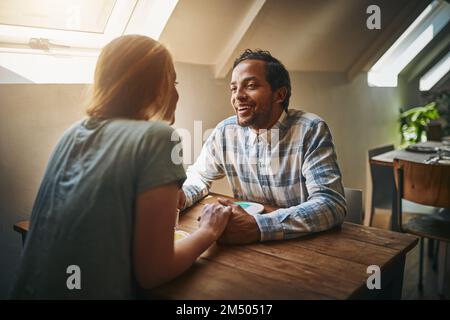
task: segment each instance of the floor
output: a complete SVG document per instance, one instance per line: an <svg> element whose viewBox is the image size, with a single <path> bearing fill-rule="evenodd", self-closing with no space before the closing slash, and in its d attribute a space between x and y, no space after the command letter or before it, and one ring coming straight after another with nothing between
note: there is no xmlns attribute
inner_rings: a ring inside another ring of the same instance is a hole
<svg viewBox="0 0 450 320"><path fill-rule="evenodd" d="M415 299L425 300L438 299L442 299L438 293L438 279L437 272L433 268L433 259L428 257L428 244L425 240L424 247L424 255L425 257L424 262L423 283L424 287L422 292L419 292L417 285L418 284L419 268L419 244L411 251L407 255L403 285L403 290L402 299L408 299L406 300ZM379 228L388 229L390 214L383 212L377 212L374 217L373 226Z"/></svg>

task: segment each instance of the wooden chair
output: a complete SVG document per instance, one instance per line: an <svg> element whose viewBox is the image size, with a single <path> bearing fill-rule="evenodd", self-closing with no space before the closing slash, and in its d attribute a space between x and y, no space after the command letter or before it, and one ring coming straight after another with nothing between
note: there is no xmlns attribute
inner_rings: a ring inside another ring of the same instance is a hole
<svg viewBox="0 0 450 320"><path fill-rule="evenodd" d="M440 122L436 121L432 121L426 125L426 130L427 140L430 141L441 141L443 136L443 132L442 125Z"/></svg>
<svg viewBox="0 0 450 320"><path fill-rule="evenodd" d="M396 208L396 193L394 183L394 174L391 166L377 164L370 162L371 158L378 155L394 150L394 145L387 145L381 147L375 148L368 151L370 169L372 186L371 201L371 208L369 213L369 226L372 226L374 217L377 209L381 209L390 213ZM402 205L405 213L426 214L431 214L439 212L435 208L414 203L404 199ZM429 240L429 256L432 257L433 249L433 241ZM397 223L391 221L390 225L394 227ZM392 230L399 231L394 229Z"/></svg>
<svg viewBox="0 0 450 320"><path fill-rule="evenodd" d="M450 242L450 165L417 163L398 159L394 159L394 171L397 194L397 225L400 231L410 233L420 237L419 283L418 285L420 291L423 287L422 277L423 273L423 246L424 238L432 239L446 242ZM445 209L441 210L438 214L420 215L410 220L404 224L402 214L403 211L402 204L403 199L424 205L432 206Z"/></svg>
<svg viewBox="0 0 450 320"><path fill-rule="evenodd" d="M394 145L387 145L381 147L375 148L368 151L370 169L372 185L371 202L371 208L369 214L369 226L372 226L374 214L376 208L381 209L392 210L394 187L394 183L392 169L391 167L370 163L370 159L375 156L394 150Z"/></svg>
<svg viewBox="0 0 450 320"><path fill-rule="evenodd" d="M345 186L344 191L347 204L347 212L346 219L344 220L354 223L358 224L362 224L362 190L347 188Z"/></svg>

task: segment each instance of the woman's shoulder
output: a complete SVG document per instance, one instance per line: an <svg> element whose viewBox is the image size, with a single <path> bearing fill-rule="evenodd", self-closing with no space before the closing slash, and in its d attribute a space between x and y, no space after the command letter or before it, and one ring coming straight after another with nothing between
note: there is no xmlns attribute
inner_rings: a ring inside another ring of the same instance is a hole
<svg viewBox="0 0 450 320"><path fill-rule="evenodd" d="M163 122L157 121L146 121L134 120L120 119L116 119L111 121L107 127L107 130L122 136L131 136L135 138L150 138L154 139L161 138L173 135L174 129L167 124Z"/></svg>
<svg viewBox="0 0 450 320"><path fill-rule="evenodd" d="M160 139L170 138L176 135L176 131L170 126L167 123L158 121L138 121L139 130L140 130L145 138Z"/></svg>
<svg viewBox="0 0 450 320"><path fill-rule="evenodd" d="M155 142L163 140L170 141L179 141L176 131L166 123L158 121L143 121L127 119L105 119L101 120L88 118L77 122L67 129L63 136L63 140L69 139L76 136L90 138L96 137L95 140L104 143L109 143L113 141L118 144L124 143L128 145L132 145L143 141L147 143L151 141Z"/></svg>
<svg viewBox="0 0 450 320"><path fill-rule="evenodd" d="M130 137L126 139L131 144L136 144L140 146L139 149L143 148L145 150L147 149L156 152L172 148L173 146L181 141L179 136L175 130L165 122L155 121L132 121L130 122L118 123L118 125L123 125L127 127L127 134L123 135Z"/></svg>

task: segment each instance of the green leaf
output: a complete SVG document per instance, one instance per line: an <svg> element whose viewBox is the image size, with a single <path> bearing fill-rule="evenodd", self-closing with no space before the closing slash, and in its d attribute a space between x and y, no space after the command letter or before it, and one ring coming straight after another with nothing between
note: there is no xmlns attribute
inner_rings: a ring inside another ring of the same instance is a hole
<svg viewBox="0 0 450 320"><path fill-rule="evenodd" d="M411 108L405 111L400 110L399 121L400 125L399 127L401 134L401 139L402 143L409 144L416 143L422 141L426 138L426 133L425 129L428 123L432 120L436 120L440 118L440 115L437 109L437 106L435 102L431 102L426 105L422 106L416 107Z"/></svg>

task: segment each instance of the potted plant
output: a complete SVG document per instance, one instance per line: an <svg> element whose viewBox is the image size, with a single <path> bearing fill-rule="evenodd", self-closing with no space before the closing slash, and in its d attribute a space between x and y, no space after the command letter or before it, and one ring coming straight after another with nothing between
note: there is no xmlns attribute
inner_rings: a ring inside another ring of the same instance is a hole
<svg viewBox="0 0 450 320"><path fill-rule="evenodd" d="M429 122L440 118L435 101L420 107L416 107L406 110L407 111L400 110L400 116L399 120L400 124L401 142L401 146L404 147L419 142L426 141L426 127Z"/></svg>

